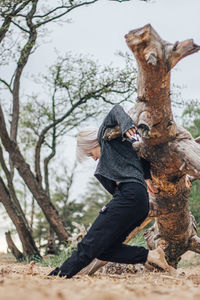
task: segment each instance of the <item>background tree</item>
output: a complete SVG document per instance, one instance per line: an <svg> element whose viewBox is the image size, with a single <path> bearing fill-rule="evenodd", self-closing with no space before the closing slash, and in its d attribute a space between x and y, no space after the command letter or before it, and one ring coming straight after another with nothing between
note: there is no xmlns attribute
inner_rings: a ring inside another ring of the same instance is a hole
<svg viewBox="0 0 200 300"><path fill-rule="evenodd" d="M20 126L20 141L25 150L29 149L29 153L35 149L35 170L38 181L44 186L49 198L51 198L51 190L49 184L49 165L56 153L57 144L61 143L63 136L70 133L74 128L79 127L86 121L99 115L102 111L102 105L104 110L109 109L109 105L118 102L118 103L130 99L135 90L135 82L136 76L133 68L128 67L130 58L126 56L122 58L125 63L124 68L119 69L112 67L101 67L93 60L82 56L76 57L72 57L69 53L63 58L59 57L55 65L50 67L48 75L42 77L48 94L51 101L47 102L34 95L33 100L28 100L22 107ZM51 248L53 249L53 234L52 230L49 239L52 244Z"/></svg>
<svg viewBox="0 0 200 300"><path fill-rule="evenodd" d="M73 232L74 228L73 222L76 222L78 224L83 224L87 228L90 226L97 216L101 208L110 200L111 196L106 191L99 183L96 179L93 179L88 183L85 194L81 194L79 202L78 200L72 198L69 202L69 192L70 188L73 183L73 169L72 173L67 176L65 175L67 174L66 170L64 176L56 177L57 185L55 190L52 196L52 201L59 213L62 218L65 225L67 227L70 234ZM34 231L34 237L38 244L40 248L47 246L46 242L48 238L48 223L45 219L44 214L40 211L38 211L36 216L37 222ZM60 249L57 247L57 251Z"/></svg>
<svg viewBox="0 0 200 300"><path fill-rule="evenodd" d="M84 203L83 210L83 215L81 219L81 223L87 228L89 225L93 223L100 211L103 206L110 200L111 200L111 196L100 184L96 179L92 179L88 184L87 188L87 192L83 196L83 205Z"/></svg>
<svg viewBox="0 0 200 300"><path fill-rule="evenodd" d="M87 6L97 2L97 0L89 1L54 1L53 6L41 0L31 0L17 1L10 0L1 2L1 9L0 13L1 17L0 30L0 54L2 52L0 64L9 64L13 70L10 73L10 77L0 78L1 85L1 89L4 89L3 94L3 98L10 99L10 104L11 115L5 114L9 107L8 102L3 100L1 102L4 106L4 113L1 106L0 112L1 134L2 143L5 149L9 153L10 161L10 174L12 181L14 174L14 167L17 167L19 173L44 212L46 217L61 241L65 241L68 235L56 210L50 201L47 193L43 188L40 181L40 177L36 176L30 169L18 147L17 142L18 129L20 106L21 99L20 90L20 85L22 81L23 73L31 54L35 51L38 44L38 39L48 23L56 21L67 16L70 12L83 6ZM7 132L9 127L10 134Z"/></svg>

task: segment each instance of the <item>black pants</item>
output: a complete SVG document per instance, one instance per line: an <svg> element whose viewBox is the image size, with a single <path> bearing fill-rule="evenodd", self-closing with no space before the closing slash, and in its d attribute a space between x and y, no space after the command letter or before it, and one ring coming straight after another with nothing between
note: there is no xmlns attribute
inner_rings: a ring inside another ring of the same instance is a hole
<svg viewBox="0 0 200 300"><path fill-rule="evenodd" d="M143 247L131 246L122 244L127 236L135 227L139 226L148 215L149 207L149 203L148 194L145 188L142 184L131 182L127 183L122 183L117 187L112 200L100 211L99 215L94 222L88 232L83 239L78 245L76 249L72 254L62 265L59 270L60 272L60 276L66 276L70 278L91 262L95 258L102 260L129 264L142 263L146 262L148 253L148 250Z"/></svg>

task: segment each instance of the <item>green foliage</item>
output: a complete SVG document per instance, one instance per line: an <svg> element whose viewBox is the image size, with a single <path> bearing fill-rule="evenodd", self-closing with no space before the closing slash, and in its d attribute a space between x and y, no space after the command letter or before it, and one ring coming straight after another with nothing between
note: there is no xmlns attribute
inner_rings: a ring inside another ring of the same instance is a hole
<svg viewBox="0 0 200 300"><path fill-rule="evenodd" d="M184 120L183 124L186 128L192 135L195 138L199 136L200 136L200 109L199 100L192 100L191 102L187 104L187 106L184 111L183 116ZM198 233L200 233L200 213L199 215L200 209L200 180L193 182L192 187L190 197L189 196L190 209L196 220Z"/></svg>
<svg viewBox="0 0 200 300"><path fill-rule="evenodd" d="M199 136L200 136L200 105L199 100L193 100L189 103L188 103L183 113L183 124L186 129L189 130L193 137L195 138Z"/></svg>
<svg viewBox="0 0 200 300"><path fill-rule="evenodd" d="M142 247L146 247L146 242L144 238L144 232L146 228L144 229L135 236L128 244L132 246L132 245Z"/></svg>
<svg viewBox="0 0 200 300"><path fill-rule="evenodd" d="M199 180L197 181L195 181L192 185L190 197L189 196L190 209L193 215L194 216L197 223L197 230L200 235L200 184Z"/></svg>
<svg viewBox="0 0 200 300"><path fill-rule="evenodd" d="M178 264L178 268L189 268L189 269L194 267L195 265L195 267L200 264L200 258L199 254L195 253L193 253L194 255L191 260L191 256L189 259L183 258L181 258L180 262Z"/></svg>
<svg viewBox="0 0 200 300"><path fill-rule="evenodd" d="M133 94L136 90L136 70L133 66L132 58L128 55L121 55L123 67L119 68L111 66L102 66L90 57L81 55L74 56L69 52L63 57L59 56L56 62L50 67L47 75L43 75L39 74L36 80L43 84L44 90L48 96L44 101L43 95L34 95L28 98L27 102L22 105L20 122L21 134L20 134L22 145L26 144L33 147L39 135L43 129L56 120L63 119L56 124L57 130L57 140L75 127L79 126L90 118L95 117L103 111L109 110L111 104L119 103L130 100ZM49 138L54 127L45 134L45 146L50 145Z"/></svg>
<svg viewBox="0 0 200 300"><path fill-rule="evenodd" d="M81 197L82 201L80 202L73 200L69 202L66 198L69 196L68 192L64 189L58 189L53 193L52 198L52 202L56 208L64 223L68 230L71 235L74 230L73 221L79 224L83 224L87 228L94 221L98 214L101 208L109 201L111 196L103 189L99 182L93 180L88 184L87 193ZM42 211L38 211L36 214L37 221L33 233L34 237L37 242L41 247L46 245L46 241L48 237L48 233L49 227L48 223ZM67 185L65 187L67 190Z"/></svg>
<svg viewBox="0 0 200 300"><path fill-rule="evenodd" d="M83 196L84 202L83 201L84 204L83 215L81 219L81 223L85 225L86 227L94 221L102 207L111 199L111 195L101 186L99 182L95 180L91 180L88 185L87 189L87 193Z"/></svg>
<svg viewBox="0 0 200 300"><path fill-rule="evenodd" d="M62 250L58 255L50 256L48 256L45 258L40 262L43 266L48 267L57 267L61 265L67 258L67 256L65 250Z"/></svg>

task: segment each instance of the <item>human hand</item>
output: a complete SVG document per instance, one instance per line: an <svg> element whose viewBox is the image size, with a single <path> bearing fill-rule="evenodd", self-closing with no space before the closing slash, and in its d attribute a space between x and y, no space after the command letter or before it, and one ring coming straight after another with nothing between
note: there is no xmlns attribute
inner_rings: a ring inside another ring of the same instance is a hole
<svg viewBox="0 0 200 300"><path fill-rule="evenodd" d="M128 138L132 139L133 137L136 133L137 128L135 127L133 127L131 128L125 132L125 134Z"/></svg>
<svg viewBox="0 0 200 300"><path fill-rule="evenodd" d="M152 180L151 179L147 179L145 180L147 185L147 190L149 193L155 195L153 194L158 193L158 189L154 186Z"/></svg>

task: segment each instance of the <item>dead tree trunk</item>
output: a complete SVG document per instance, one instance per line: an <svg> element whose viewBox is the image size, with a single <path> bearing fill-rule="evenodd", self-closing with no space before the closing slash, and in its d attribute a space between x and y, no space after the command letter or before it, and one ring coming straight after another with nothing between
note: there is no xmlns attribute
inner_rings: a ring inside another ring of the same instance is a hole
<svg viewBox="0 0 200 300"><path fill-rule="evenodd" d="M14 243L11 236L10 231L9 231L5 233L6 239L6 240L8 247L13 255L16 259L17 261L21 261L25 260L25 257L21 251L19 251L19 250Z"/></svg>
<svg viewBox="0 0 200 300"><path fill-rule="evenodd" d="M163 247L168 261L172 266L176 267L183 253L190 250L200 253L200 239L197 235L194 217L190 214L188 199L191 185L187 173L195 178L200 178L200 146L185 129L177 125L174 121L171 108L170 89L170 70L183 58L200 50L200 46L194 44L192 39L171 44L161 39L155 30L148 23L148 25L130 32L125 36L127 44L133 53L138 63L138 96L136 105L131 109L129 113L140 132L143 140L137 144L132 144L139 151L139 155L150 161L152 178L159 191L154 199L157 215L154 226L146 232L145 237L149 248L153 249L160 245ZM106 134L109 140L119 134L119 127L115 130L111 130Z"/></svg>

